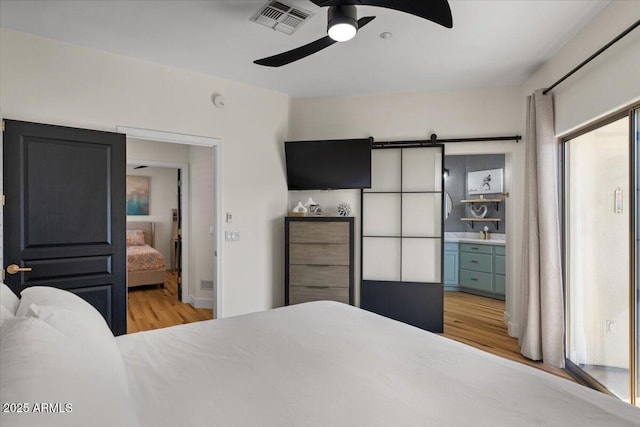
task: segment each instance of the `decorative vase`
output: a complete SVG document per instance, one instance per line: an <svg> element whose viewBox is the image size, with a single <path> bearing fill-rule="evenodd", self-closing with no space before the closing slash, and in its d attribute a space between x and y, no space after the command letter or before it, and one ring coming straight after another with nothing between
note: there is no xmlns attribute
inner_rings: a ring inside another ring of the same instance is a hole
<svg viewBox="0 0 640 427"><path fill-rule="evenodd" d="M310 196L307 201L304 204L304 206L308 212L311 206L312 205L316 205L316 204Z"/></svg>
<svg viewBox="0 0 640 427"><path fill-rule="evenodd" d="M298 202L298 204L293 208L293 212L300 213L305 213L309 210L304 206L303 206L302 202Z"/></svg>

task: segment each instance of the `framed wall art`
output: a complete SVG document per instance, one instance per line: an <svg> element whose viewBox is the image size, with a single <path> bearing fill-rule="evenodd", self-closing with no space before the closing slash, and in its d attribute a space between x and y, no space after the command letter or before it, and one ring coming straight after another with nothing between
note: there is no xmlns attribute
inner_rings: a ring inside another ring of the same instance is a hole
<svg viewBox="0 0 640 427"><path fill-rule="evenodd" d="M149 215L149 200L150 178L149 176L145 176L127 175L126 180L126 215Z"/></svg>
<svg viewBox="0 0 640 427"><path fill-rule="evenodd" d="M479 195L488 194L503 193L503 169L493 169L489 170L485 170L470 172L467 173L467 191L469 195Z"/></svg>

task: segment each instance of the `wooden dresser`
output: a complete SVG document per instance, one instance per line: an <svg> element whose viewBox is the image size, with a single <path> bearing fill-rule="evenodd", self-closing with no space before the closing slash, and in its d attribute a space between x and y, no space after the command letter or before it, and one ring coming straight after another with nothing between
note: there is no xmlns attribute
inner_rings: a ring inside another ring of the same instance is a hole
<svg viewBox="0 0 640 427"><path fill-rule="evenodd" d="M319 300L332 300L354 305L354 217L285 217L285 304L287 305Z"/></svg>

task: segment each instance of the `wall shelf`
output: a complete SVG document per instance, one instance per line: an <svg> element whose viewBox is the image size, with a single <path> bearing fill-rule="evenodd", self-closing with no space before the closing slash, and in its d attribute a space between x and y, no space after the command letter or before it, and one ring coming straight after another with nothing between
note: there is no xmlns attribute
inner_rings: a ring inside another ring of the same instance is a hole
<svg viewBox="0 0 640 427"><path fill-rule="evenodd" d="M499 229L499 223L503 220L500 218L461 218L461 221L471 222L470 223L472 229L474 226L474 222L494 222L496 229Z"/></svg>
<svg viewBox="0 0 640 427"><path fill-rule="evenodd" d="M492 199L484 198L480 198L478 199L469 199L461 200L461 203L494 203L495 205L496 210L499 210L499 205L503 200L499 198Z"/></svg>

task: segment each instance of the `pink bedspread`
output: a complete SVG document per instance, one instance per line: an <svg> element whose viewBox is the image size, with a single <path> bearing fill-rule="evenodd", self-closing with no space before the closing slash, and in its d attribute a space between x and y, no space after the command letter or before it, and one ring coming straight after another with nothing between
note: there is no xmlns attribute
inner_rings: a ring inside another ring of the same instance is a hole
<svg viewBox="0 0 640 427"><path fill-rule="evenodd" d="M127 265L128 271L139 271L154 270L164 268L165 264L165 260L163 255L160 252L148 245L144 245L140 246L127 246Z"/></svg>

